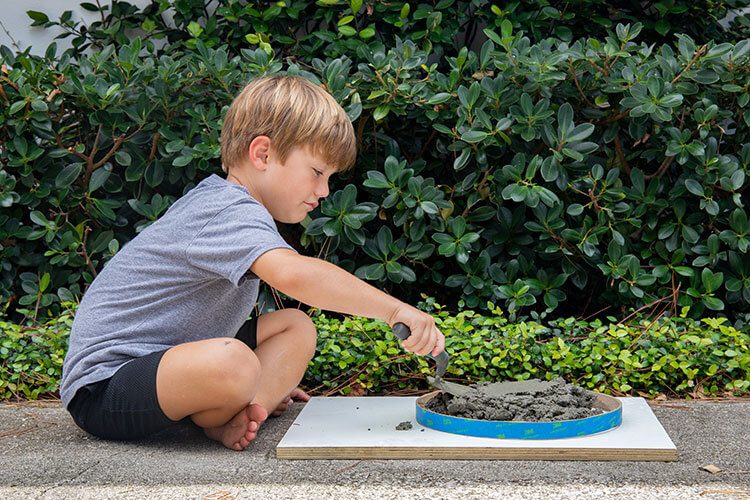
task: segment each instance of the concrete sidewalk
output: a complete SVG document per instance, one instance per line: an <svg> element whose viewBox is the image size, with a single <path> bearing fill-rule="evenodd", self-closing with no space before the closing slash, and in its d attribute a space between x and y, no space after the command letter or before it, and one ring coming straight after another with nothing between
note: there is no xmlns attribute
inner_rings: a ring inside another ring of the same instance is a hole
<svg viewBox="0 0 750 500"><path fill-rule="evenodd" d="M695 402L673 401L651 405L681 454L678 462L555 462L416 460L331 460L295 461L275 459L275 447L303 406L297 403L283 417L268 420L255 443L245 452L234 452L206 439L199 429L186 425L164 432L147 442L135 443L105 442L89 436L77 428L59 403L0 404L0 498L201 498L214 499L251 498L459 498L463 499L512 498L655 498L687 498L750 498L750 413L750 400L734 402ZM711 475L698 467L712 463L727 472Z"/></svg>

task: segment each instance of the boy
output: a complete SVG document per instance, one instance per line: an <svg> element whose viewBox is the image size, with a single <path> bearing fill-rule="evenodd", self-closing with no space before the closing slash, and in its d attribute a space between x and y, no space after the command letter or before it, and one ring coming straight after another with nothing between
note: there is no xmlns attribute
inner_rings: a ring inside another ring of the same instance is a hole
<svg viewBox="0 0 750 500"><path fill-rule="evenodd" d="M445 342L432 317L380 291L331 263L297 254L279 235L273 219L287 223L299 223L328 193L329 176L354 164L356 152L353 128L343 110L328 93L304 79L290 76L256 78L238 95L227 112L221 134L222 166L228 177L210 176L181 198L157 221L128 243L109 262L87 290L75 317L61 383L61 398L77 424L87 432L106 439L135 439L145 437L187 417L204 429L207 436L234 450L245 450L270 412L281 413L293 399L310 399L297 387L316 348L316 331L310 319L297 309L283 309L245 322L257 299L259 279L285 294L317 308L385 320L388 324L405 323L413 332L402 347L418 354L441 353Z"/></svg>

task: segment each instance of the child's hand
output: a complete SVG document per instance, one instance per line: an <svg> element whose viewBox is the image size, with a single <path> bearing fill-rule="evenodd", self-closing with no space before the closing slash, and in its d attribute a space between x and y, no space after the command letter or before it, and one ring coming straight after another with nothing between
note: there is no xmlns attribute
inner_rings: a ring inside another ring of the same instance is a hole
<svg viewBox="0 0 750 500"><path fill-rule="evenodd" d="M400 322L405 324L411 330L411 334L406 340L402 341L402 346L405 350L421 355L432 354L434 357L444 350L445 341L444 336L437 328L432 316L406 304L402 304L402 306L398 307L390 317L388 322L391 327Z"/></svg>

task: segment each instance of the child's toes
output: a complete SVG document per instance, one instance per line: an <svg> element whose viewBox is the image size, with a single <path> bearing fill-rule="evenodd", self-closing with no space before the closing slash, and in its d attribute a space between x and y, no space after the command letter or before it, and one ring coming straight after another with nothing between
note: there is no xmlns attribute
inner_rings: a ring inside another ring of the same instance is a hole
<svg viewBox="0 0 750 500"><path fill-rule="evenodd" d="M246 409L247 414L251 422L256 422L259 427L261 423L265 421L268 416L268 412L261 406L257 404L250 404Z"/></svg>

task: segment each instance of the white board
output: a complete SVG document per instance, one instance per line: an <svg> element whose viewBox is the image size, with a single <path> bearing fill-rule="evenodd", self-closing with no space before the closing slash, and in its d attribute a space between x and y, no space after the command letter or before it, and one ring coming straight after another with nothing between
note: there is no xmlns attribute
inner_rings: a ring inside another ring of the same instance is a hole
<svg viewBox="0 0 750 500"><path fill-rule="evenodd" d="M643 398L619 398L622 402L622 425L609 431L589 436L548 440L525 440L480 438L437 431L420 425L415 418L415 397L313 397L305 406L277 446L277 457L292 459L358 459L367 458L390 459L520 459L545 460L645 460L672 461L677 459L676 447ZM405 421L411 421L412 430L396 430L396 426Z"/></svg>

